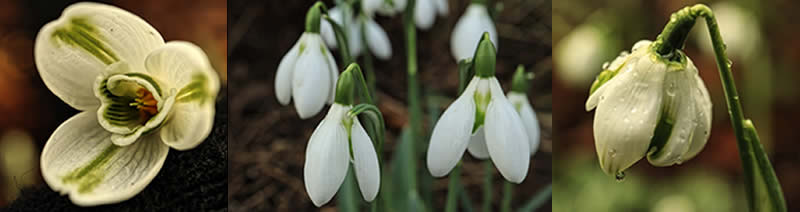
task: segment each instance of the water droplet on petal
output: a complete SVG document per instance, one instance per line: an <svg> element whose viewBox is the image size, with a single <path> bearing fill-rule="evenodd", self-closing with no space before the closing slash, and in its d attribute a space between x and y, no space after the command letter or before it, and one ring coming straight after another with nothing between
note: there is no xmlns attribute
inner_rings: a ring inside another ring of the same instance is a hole
<svg viewBox="0 0 800 212"><path fill-rule="evenodd" d="M619 182L623 181L625 177L625 173L623 172L618 172L615 176L616 180Z"/></svg>
<svg viewBox="0 0 800 212"><path fill-rule="evenodd" d="M603 70L607 70L610 64L609 62L606 62L602 64L602 68Z"/></svg>

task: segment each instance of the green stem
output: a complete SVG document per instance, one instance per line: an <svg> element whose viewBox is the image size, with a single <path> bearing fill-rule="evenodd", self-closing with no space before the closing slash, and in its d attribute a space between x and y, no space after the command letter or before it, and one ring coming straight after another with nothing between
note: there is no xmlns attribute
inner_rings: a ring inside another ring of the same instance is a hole
<svg viewBox="0 0 800 212"><path fill-rule="evenodd" d="M377 99L376 92L376 86L373 62L373 58L370 51L365 47L368 47L367 40L366 30L364 21L362 21L360 25L362 47L363 45L365 48L363 52L364 69L367 71L366 78L367 84L369 87L370 94L373 99ZM362 15L361 18L367 18Z"/></svg>
<svg viewBox="0 0 800 212"><path fill-rule="evenodd" d="M749 205L751 211L762 211L760 200L766 199L774 211L787 211L779 183L758 138L754 127L746 128L745 122L750 123L745 120L731 69L731 64L726 55L725 51L726 47L722 39L717 22L711 9L704 5L699 4L684 8L672 15L671 19L653 45L654 50L663 56L677 55L674 51L681 48L697 17L705 17L712 42L729 113L736 138L743 169L744 169L746 189ZM757 195L760 182L766 184L768 198L763 198Z"/></svg>
<svg viewBox="0 0 800 212"><path fill-rule="evenodd" d="M448 191L445 210L447 212L456 212L458 208L457 205L458 195L460 191L459 187L460 183L461 163L459 162L450 174L450 180L448 186Z"/></svg>
<svg viewBox="0 0 800 212"><path fill-rule="evenodd" d="M421 110L419 102L419 89L417 79L417 63L416 40L416 29L414 23L414 16L415 0L409 0L407 4L404 16L404 26L406 45L407 55L408 93L409 111L410 115L409 124L411 132L411 148L414 153L413 157L409 158L412 160L410 164L414 173L414 178L410 181L412 188L417 188L416 171L419 158L419 154L417 146L417 140L422 137L422 129Z"/></svg>
<svg viewBox="0 0 800 212"><path fill-rule="evenodd" d="M491 161L484 161L485 167L484 189L483 206L483 211L487 212L492 210L491 209L492 196L493 190L492 185L494 170L495 169Z"/></svg>
<svg viewBox="0 0 800 212"><path fill-rule="evenodd" d="M318 1L311 7L310 7L307 13L306 17L305 28L305 32L318 33L320 32L320 18L321 14L325 14L327 13L327 9L322 1Z"/></svg>
<svg viewBox="0 0 800 212"><path fill-rule="evenodd" d="M332 27L333 28L340 54L342 58L341 64L345 65L350 64L354 62L350 54L348 45L347 40L347 36L345 32L341 26L335 22L332 18L327 15L323 15L323 18L328 22L329 22Z"/></svg>
<svg viewBox="0 0 800 212"><path fill-rule="evenodd" d="M511 212L511 205L513 193L513 189L512 184L508 181L503 180L504 184L503 182L504 187L503 188L503 198L501 202L501 212Z"/></svg>

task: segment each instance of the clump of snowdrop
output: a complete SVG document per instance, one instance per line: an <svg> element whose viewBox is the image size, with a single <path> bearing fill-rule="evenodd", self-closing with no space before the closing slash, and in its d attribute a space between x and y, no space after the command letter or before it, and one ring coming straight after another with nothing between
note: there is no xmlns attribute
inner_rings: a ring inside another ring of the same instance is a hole
<svg viewBox="0 0 800 212"><path fill-rule="evenodd" d="M702 150L708 138L711 125L712 106L708 92L692 61L679 50L675 51L678 61L667 60L655 52L650 41L640 41L634 45L630 54L624 52L606 67L598 76L590 91L591 94L586 103L586 111L596 109L594 123L594 134L596 149L601 167L606 174L617 176L618 179L624 177L623 172L643 157L647 156L648 161L655 166L668 166L681 163L692 158Z"/></svg>
<svg viewBox="0 0 800 212"><path fill-rule="evenodd" d="M380 174L377 156L373 143L358 119L349 113L353 107L354 89L354 79L351 69L358 67L352 64L340 77L337 84L337 92L334 104L330 108L328 113L311 135L306 151L306 159L304 167L304 178L306 191L314 204L318 207L329 202L342 184L347 174L349 163L353 164L356 178L364 200L371 201L375 199L379 190L380 180Z"/></svg>
<svg viewBox="0 0 800 212"><path fill-rule="evenodd" d="M160 170L171 147L178 150L187 150L196 147L208 136L212 128L215 110L214 101L219 89L219 79L202 49L190 43L181 41L164 42L159 32L138 16L113 6L95 3L77 3L66 8L58 19L45 25L37 35L34 52L36 66L46 86L64 102L81 112L62 123L49 138L41 154L41 169L44 179L53 190L68 195L74 204L88 206L114 203L126 200L136 195L148 185Z"/></svg>
<svg viewBox="0 0 800 212"><path fill-rule="evenodd" d="M492 42L497 49L498 44L497 33L495 26L490 16L487 7L484 3L472 2L467 8L465 12L457 22L451 34L451 52L456 61L459 61L471 57L475 51L478 43L481 38L481 33L488 32Z"/></svg>
<svg viewBox="0 0 800 212"><path fill-rule="evenodd" d="M456 165L462 156L473 136L481 136L485 142L486 152L505 179L511 182L520 183L524 180L527 174L531 152L529 137L523 122L512 103L508 100L494 75L495 71L495 49L490 39L489 33L484 33L474 57L474 67L476 74L459 97L447 108L435 126L429 144L427 155L427 165L431 174L436 177L440 177L449 173Z"/></svg>
<svg viewBox="0 0 800 212"><path fill-rule="evenodd" d="M300 118L305 119L312 117L321 111L324 105L332 103L334 99L336 81L338 76L337 65L331 53L326 46L320 34L320 19L324 5L320 1L309 9L306 20L306 29L297 42L281 60L275 78L275 90L278 101L283 105L287 105L290 101L294 99L294 106Z"/></svg>
<svg viewBox="0 0 800 212"><path fill-rule="evenodd" d="M344 19L347 18L347 22L351 24L346 26L348 48L350 52L351 56L358 57L362 52L362 38L366 43L368 50L379 59L386 60L390 59L392 55L392 48L388 35L383 28L368 15L360 15L356 17L346 14L343 10L338 7L334 7L328 11L329 16L338 24L341 25L344 23ZM328 22L321 22L320 33L328 47L337 48L337 43L334 30Z"/></svg>

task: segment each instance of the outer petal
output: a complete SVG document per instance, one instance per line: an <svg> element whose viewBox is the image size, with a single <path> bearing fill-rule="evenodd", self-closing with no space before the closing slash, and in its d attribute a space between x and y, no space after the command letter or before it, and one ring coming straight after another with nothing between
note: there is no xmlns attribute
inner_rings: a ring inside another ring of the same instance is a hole
<svg viewBox="0 0 800 212"><path fill-rule="evenodd" d="M414 18L416 26L421 29L425 30L430 29L433 25L435 21L436 13L436 8L434 2L431 2L431 0L418 0L415 5Z"/></svg>
<svg viewBox="0 0 800 212"><path fill-rule="evenodd" d="M338 78L339 73L337 64L334 58L331 53L331 52L326 49L325 48L324 53L326 58L327 66L326 66L329 71L330 77L330 87L329 96L327 102L327 104L333 104L335 98L336 86L336 85Z"/></svg>
<svg viewBox="0 0 800 212"><path fill-rule="evenodd" d="M693 136L692 134L697 125L696 121L697 113L693 95L691 95L691 91L695 89L696 83L692 77L692 73L685 71L673 71L666 73L664 84L665 87L663 104L665 108L661 110L666 114L662 118L670 119L673 125L669 136L661 149L657 149L648 153L648 159L653 166L669 166L678 163L682 163L682 157L689 149Z"/></svg>
<svg viewBox="0 0 800 212"><path fill-rule="evenodd" d="M355 171L359 186L364 200L371 201L375 199L380 187L380 172L376 153L371 140L366 132L358 120L359 119L353 119L354 123L352 126L351 136L353 161Z"/></svg>
<svg viewBox="0 0 800 212"><path fill-rule="evenodd" d="M493 162L500 172L509 182L520 183L526 178L530 162L530 146L528 137L521 119L513 106L505 97L497 79L492 77L492 99L487 108L485 119L485 132L487 148Z"/></svg>
<svg viewBox="0 0 800 212"><path fill-rule="evenodd" d="M74 4L65 9L60 18L45 25L38 34L36 39L34 53L37 68L46 86L57 96L72 107L81 110L85 110L96 107L99 103L92 90L93 81L106 70L106 66L122 60L127 61L134 70L143 70L143 62L146 54L164 43L163 39L155 29L139 17L121 9L108 5L84 2Z"/></svg>
<svg viewBox="0 0 800 212"><path fill-rule="evenodd" d="M601 166L607 174L614 175L625 170L644 156L651 140L661 111L662 95L662 85L666 66L662 64L656 65L647 55L631 59L631 65L635 66L633 70L620 73L601 87L605 92L597 91L599 100L594 121L594 132L596 149Z"/></svg>
<svg viewBox="0 0 800 212"><path fill-rule="evenodd" d="M44 147L41 157L41 168L44 179L52 189L63 194L69 194L73 203L82 206L89 206L114 203L129 199L137 194L146 187L159 171L165 161L169 148L161 142L158 136L154 135L144 137L141 141L125 147L116 146L109 140L110 134L98 124L94 111L85 111L74 116L57 128Z"/></svg>
<svg viewBox="0 0 800 212"><path fill-rule="evenodd" d="M435 4L437 11L437 12L441 17L445 17L448 15L449 11L448 1L446 0L433 0Z"/></svg>
<svg viewBox="0 0 800 212"><path fill-rule="evenodd" d="M434 127L429 144L426 160L428 168L431 174L436 177L441 177L449 173L461 158L469 142L475 120L475 115L476 106L473 100L473 94L478 81L475 77L467 87L460 97L453 102L445 111Z"/></svg>
<svg viewBox="0 0 800 212"><path fill-rule="evenodd" d="M480 159L489 159L489 153L487 147L485 135L483 127L479 127L476 131L471 137L467 148L468 152L474 157Z"/></svg>
<svg viewBox="0 0 800 212"><path fill-rule="evenodd" d="M460 18L452 32L451 39L451 52L456 60L459 60L472 57L474 53L483 32L490 32L490 39L497 49L498 47L496 31L494 25L489 18L485 6L478 4L471 4L467 9L463 16Z"/></svg>
<svg viewBox="0 0 800 212"><path fill-rule="evenodd" d="M186 42L177 41L168 43L150 54L146 60L146 66L148 71L159 77L163 81L170 83L163 83L177 91L175 103L171 111L161 111L170 113L161 130L161 138L168 145L179 150L184 150L194 148L208 136L212 128L215 109L214 102L220 86L218 76L209 63L208 58L202 50L193 44Z"/></svg>
<svg viewBox="0 0 800 212"><path fill-rule="evenodd" d="M304 178L306 191L314 204L318 207L330 201L344 180L348 167L349 156L348 152L347 133L344 127L341 123L341 118L335 118L333 112L337 110L339 106L332 106L329 113L312 134L306 150L306 156L304 168Z"/></svg>
<svg viewBox="0 0 800 212"><path fill-rule="evenodd" d="M383 60L387 60L391 58L392 54L392 49L390 41L386 32L382 28L381 26L376 23L372 18L366 18L365 27L365 32L366 36L367 44L370 50L374 53L376 57Z"/></svg>
<svg viewBox="0 0 800 212"><path fill-rule="evenodd" d="M532 155L537 152L540 141L540 130L538 120L532 107L530 104L526 95L515 92L508 92L508 98L511 102L519 114L524 126L530 142L530 154Z"/></svg>
<svg viewBox="0 0 800 212"><path fill-rule="evenodd" d="M295 67L296 62L300 54L300 47L304 40L305 34L303 34L297 42L281 60L279 64L277 72L275 78L275 88L276 96L280 104L285 105L289 104L292 94L292 88L291 83L293 79L294 75Z"/></svg>
<svg viewBox="0 0 800 212"><path fill-rule="evenodd" d="M707 89L702 80L697 73L697 69L687 57L689 65L687 65L693 73L692 77L696 83L695 90L691 91L691 94L686 94L693 96L697 112L696 121L697 125L694 130L690 147L687 153L682 156L682 160L685 161L690 159L697 155L704 147L710 135L713 111L712 110L712 103Z"/></svg>
<svg viewBox="0 0 800 212"><path fill-rule="evenodd" d="M337 48L337 43L334 31L330 23L323 18L321 18L320 24L320 34L324 40L327 46L333 49ZM343 18L342 20L343 13L341 9L337 7L332 7L328 12L329 17L335 21L336 23L341 25Z"/></svg>
<svg viewBox="0 0 800 212"><path fill-rule="evenodd" d="M324 69L324 67L329 67L327 59L323 53L327 49L322 42L321 37L317 34L306 34L307 38L305 44L305 50L300 55L297 61L292 82L292 91L295 103L295 107L301 119L310 118L318 113L329 99L330 91L325 91L331 87L329 71Z"/></svg>

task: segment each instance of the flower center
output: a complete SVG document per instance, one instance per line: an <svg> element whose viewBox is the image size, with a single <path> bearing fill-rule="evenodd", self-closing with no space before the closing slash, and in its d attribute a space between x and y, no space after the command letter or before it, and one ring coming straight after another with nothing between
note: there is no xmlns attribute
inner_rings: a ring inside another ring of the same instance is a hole
<svg viewBox="0 0 800 212"><path fill-rule="evenodd" d="M144 88L139 88L136 92L136 96L133 101L129 105L139 110L139 114L140 120L148 120L159 112L157 106L158 101L154 97L151 92Z"/></svg>

